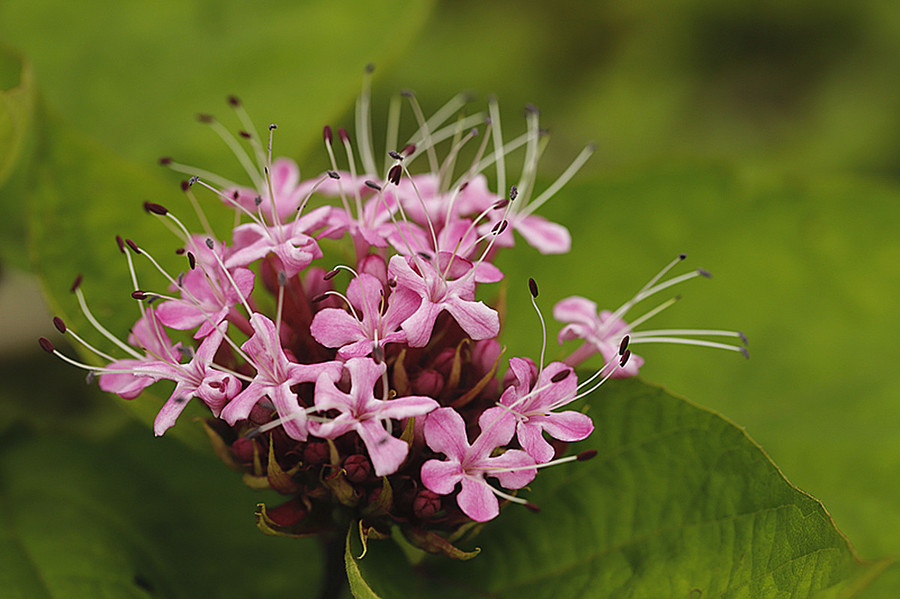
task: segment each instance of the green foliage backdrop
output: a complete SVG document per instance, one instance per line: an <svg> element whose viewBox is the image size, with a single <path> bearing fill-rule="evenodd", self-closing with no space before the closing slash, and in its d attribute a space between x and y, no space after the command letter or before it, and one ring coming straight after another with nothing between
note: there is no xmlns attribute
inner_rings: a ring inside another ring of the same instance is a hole
<svg viewBox="0 0 900 599"><path fill-rule="evenodd" d="M66 292L75 273L84 272L99 314L124 333L131 318L120 298L103 291L125 278L110 236L118 231L168 248L166 234L137 212L142 201L178 202L177 180L153 164L163 154L234 175L238 167L215 137L191 119L197 112L226 112L224 96L239 94L260 125L278 121L277 150L304 160L308 173L324 164L316 146L321 125L345 123L365 63L377 62L375 112L383 115L389 93L412 86L425 107L436 107L460 89L499 94L505 131L521 131L521 106L536 103L553 136L541 170L546 181L560 172L586 141L597 141L599 151L574 183L542 212L569 227L575 240L572 255L548 258L521 247L505 257L510 306L505 340L511 352L535 353L540 329L521 290L528 275L539 280L546 314L555 300L576 293L616 306L679 251L716 276L683 289L684 300L658 321L660 325L742 327L751 339L752 360L693 348L647 347L644 376L743 425L793 483L823 501L837 525L866 560L900 555L900 393L893 377L897 357L900 230L900 109L900 10L889 2L661 2L474 2L275 2L258 9L239 2L71 3L6 1L0 7L0 206L0 253L5 263L41 273L54 310L69 317L77 308ZM141 498L155 511L168 504L176 524L202 519L199 530L214 530L197 499L168 491L186 472L167 472L163 462L183 458L154 454L148 446L164 444L173 455L188 451L165 440L144 439L106 407L118 400L95 398L74 374L32 352L31 341L6 364L0 412L4 513L21 514L9 504L54 489L75 474L48 466L61 453L123 474L147 467L140 455L154 455L159 496ZM172 565L174 548L143 540L118 556L152 564L152 577L168 596L222 589L186 584L192 569ZM87 507L91 501L46 494L37 503L63 501L72 508L53 517L79 519L77 507L112 514L113 530L152 528L159 514L144 517L101 481L90 488L107 507ZM304 556L310 547L254 536L251 496L222 468L246 507L218 515L229 532L246 525L247 542ZM891 568L857 596L894 598L900 588L900 574ZM14 542L28 522L6 518L4 543ZM197 556L213 549L201 543L190 547ZM269 588L273 596L289 585L283 580ZM498 558L481 555L479 570Z"/></svg>

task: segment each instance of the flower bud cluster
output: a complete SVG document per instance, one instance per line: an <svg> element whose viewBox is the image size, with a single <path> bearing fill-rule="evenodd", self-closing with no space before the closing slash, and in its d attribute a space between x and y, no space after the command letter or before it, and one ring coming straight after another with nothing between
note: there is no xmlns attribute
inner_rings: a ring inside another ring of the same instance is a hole
<svg viewBox="0 0 900 599"><path fill-rule="evenodd" d="M590 147L543 193L535 194L535 172L543 143L536 110L527 112L527 133L505 144L499 134L499 112L492 101L489 116L454 117L462 104L454 99L429 120L418 118L418 130L408 144L388 152L380 170L368 137L368 100L364 95L357 113L361 142L355 149L346 130L325 128L323 138L333 167L318 177L303 180L293 160L272 157L273 124L266 151L236 98L230 101L247 128L234 138L213 118L204 116L237 150L253 184L244 187L163 158L163 164L193 176L182 186L196 207L195 190L203 188L240 216L229 235L191 232L167 208L148 202L145 211L169 223L180 236L187 269L169 280L168 290L153 291L139 286L132 261L153 258L133 240L117 240L132 272L140 315L126 342L117 339L94 319L77 284L75 292L87 318L127 356L115 359L69 332L107 363L102 367L83 366L98 374L100 388L131 400L156 381L175 381L175 388L154 421L157 436L172 427L190 399L204 403L211 416L206 425L218 454L254 488L271 488L289 498L279 507L258 509L259 527L272 534L305 535L327 531L359 519L369 536L384 536L396 524L412 542L429 551L459 556L452 542L475 524L495 518L505 502L529 503L516 494L534 479L539 468L592 455L559 458L568 443L586 439L595 427L589 416L568 406L611 376L634 375L642 361L630 355L629 342L664 340L733 347L683 336L734 332L671 330L637 334L622 318L635 303L693 275L660 281L668 267L617 312L600 312L585 298L569 298L556 306L555 316L566 323L559 340L580 339L584 343L565 360L546 364L523 357L504 358L498 309L478 298L479 288L505 278L493 260L501 248L513 247L515 233L545 254L569 251L569 231L533 213L576 172L590 154ZM506 189L504 156L523 146L524 168L518 184L502 195L492 190L483 171L496 166L499 189ZM455 160L464 145L480 136L470 125L483 124L486 129L471 165L455 176ZM354 256L344 264L325 264L323 240L343 240ZM601 370L580 385L573 368L597 352L605 358ZM410 167L426 158L430 167L415 175ZM335 140L344 147L345 161L336 159ZM44 339L41 346L73 363ZM441 162L435 148L450 145ZM528 282L534 300L538 285Z"/></svg>

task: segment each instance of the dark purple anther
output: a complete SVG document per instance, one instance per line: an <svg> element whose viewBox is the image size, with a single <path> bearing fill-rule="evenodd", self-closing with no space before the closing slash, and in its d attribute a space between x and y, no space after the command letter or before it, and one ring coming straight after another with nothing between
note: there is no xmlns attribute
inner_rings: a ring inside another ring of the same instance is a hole
<svg viewBox="0 0 900 599"><path fill-rule="evenodd" d="M55 327L60 333L65 334L66 330L66 326L63 320L58 317L53 317L53 323Z"/></svg>
<svg viewBox="0 0 900 599"><path fill-rule="evenodd" d="M148 202L144 202L143 207L146 212L164 216L169 212L166 208L159 204Z"/></svg>

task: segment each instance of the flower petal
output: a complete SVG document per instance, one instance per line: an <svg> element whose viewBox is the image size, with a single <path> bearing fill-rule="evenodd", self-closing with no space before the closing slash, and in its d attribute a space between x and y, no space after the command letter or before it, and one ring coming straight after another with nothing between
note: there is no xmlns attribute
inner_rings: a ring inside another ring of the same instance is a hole
<svg viewBox="0 0 900 599"><path fill-rule="evenodd" d="M465 423L461 415L451 408L441 408L429 413L425 421L424 430L426 442L431 449L437 452L443 453L451 460L459 463L463 461L469 448L465 427Z"/></svg>
<svg viewBox="0 0 900 599"><path fill-rule="evenodd" d="M432 491L441 495L445 495L453 492L456 484L464 477L459 463L455 461L443 461L432 459L424 463L421 470L421 479L425 487Z"/></svg>
<svg viewBox="0 0 900 599"><path fill-rule="evenodd" d="M475 521L484 522L491 520L499 514L499 503L496 497L486 482L482 480L464 476L462 480L462 488L457 497L457 502L462 511Z"/></svg>
<svg viewBox="0 0 900 599"><path fill-rule="evenodd" d="M356 430L367 448L376 476L384 476L395 473L407 457L409 447L406 442L392 436L387 432L379 421L371 419L360 422Z"/></svg>

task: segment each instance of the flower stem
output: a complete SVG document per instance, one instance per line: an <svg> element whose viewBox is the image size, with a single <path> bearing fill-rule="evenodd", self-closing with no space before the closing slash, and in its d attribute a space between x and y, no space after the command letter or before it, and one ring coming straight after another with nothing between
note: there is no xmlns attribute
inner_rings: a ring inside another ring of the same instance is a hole
<svg viewBox="0 0 900 599"><path fill-rule="evenodd" d="M319 595L319 599L340 599L345 596L345 588L347 584L347 577L344 563L345 541L339 534L331 533L320 534L320 545L322 549L324 558L322 584Z"/></svg>

